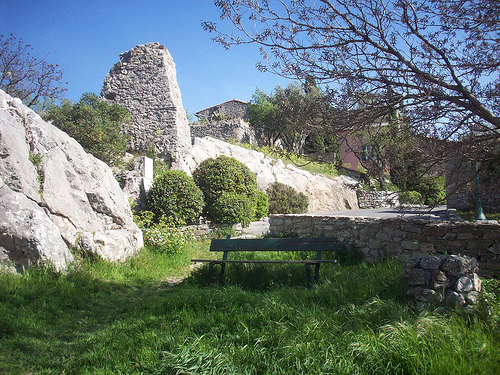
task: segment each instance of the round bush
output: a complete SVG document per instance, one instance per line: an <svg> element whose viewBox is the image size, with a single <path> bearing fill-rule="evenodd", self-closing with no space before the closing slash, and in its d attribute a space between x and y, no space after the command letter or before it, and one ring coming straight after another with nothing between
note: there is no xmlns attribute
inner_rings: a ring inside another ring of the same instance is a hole
<svg viewBox="0 0 500 375"><path fill-rule="evenodd" d="M282 183L276 182L269 187L267 191L269 202L269 214L299 214L307 212L308 204L307 197L302 193L297 192L293 187L286 185Z"/></svg>
<svg viewBox="0 0 500 375"><path fill-rule="evenodd" d="M268 197L266 193L261 191L257 191L257 197L255 207L254 215L254 219L259 220L262 218L267 217L269 210L269 204Z"/></svg>
<svg viewBox="0 0 500 375"><path fill-rule="evenodd" d="M213 212L218 212L218 208L213 207L222 202L221 198L224 193L232 193L247 197L252 204L252 214L255 207L256 196L257 192L257 184L255 175L250 171L248 167L234 158L225 156L220 156L216 158L209 158L200 164L193 174L194 181L203 193L206 204L205 212L212 221L227 223L221 220L221 216L213 216ZM245 216L246 212L240 215Z"/></svg>
<svg viewBox="0 0 500 375"><path fill-rule="evenodd" d="M212 220L217 223L230 224L235 224L240 223L244 226L246 226L250 223L254 216L255 204L251 198L245 195L232 192L223 192L219 198L208 208L208 212Z"/></svg>
<svg viewBox="0 0 500 375"><path fill-rule="evenodd" d="M400 202L406 204L422 204L422 196L419 192L415 191L404 191L406 192L402 192L399 194L400 200Z"/></svg>
<svg viewBox="0 0 500 375"><path fill-rule="evenodd" d="M153 221L158 223L162 217L175 224L189 224L196 223L202 211L204 204L203 195L200 189L196 185L191 177L188 176L185 172L176 170L167 170L157 177L147 195L146 200L146 209L154 213L154 217Z"/></svg>

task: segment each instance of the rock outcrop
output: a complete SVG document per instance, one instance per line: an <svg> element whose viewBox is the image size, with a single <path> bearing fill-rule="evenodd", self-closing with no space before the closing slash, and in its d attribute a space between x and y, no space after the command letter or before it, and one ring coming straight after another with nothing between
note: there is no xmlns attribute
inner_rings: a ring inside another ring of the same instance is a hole
<svg viewBox="0 0 500 375"><path fill-rule="evenodd" d="M0 260L19 271L33 263L52 264L56 270L64 270L73 259L68 247L79 246L85 251L96 254L107 260L120 261L137 252L143 245L142 233L133 222L129 204L111 170L105 163L86 153L78 143L61 130L43 120L34 112L23 105L19 99L14 99L0 90Z"/></svg>
<svg viewBox="0 0 500 375"><path fill-rule="evenodd" d="M179 160L190 146L191 139L189 123L182 105L181 95L177 82L175 65L171 56L166 47L157 43L149 43L144 45L140 45L120 55L120 61L114 65L105 78L101 95L106 101L116 103L128 109L132 117L132 123L123 130L131 136L131 149L138 151L147 151L153 144L159 157L172 160L174 163Z"/></svg>
<svg viewBox="0 0 500 375"><path fill-rule="evenodd" d="M273 182L279 182L293 187L298 191L303 193L308 197L309 205L309 212L335 210L358 209L356 191L357 181L344 176L332 178L317 174L313 174L297 168L290 164L285 165L283 161L270 158L259 152L230 144L210 137L195 138L190 153L185 162L187 173L192 173L197 166L204 160L210 157L214 158L221 155L231 156L247 165L252 172L256 174L259 189L265 191Z"/></svg>

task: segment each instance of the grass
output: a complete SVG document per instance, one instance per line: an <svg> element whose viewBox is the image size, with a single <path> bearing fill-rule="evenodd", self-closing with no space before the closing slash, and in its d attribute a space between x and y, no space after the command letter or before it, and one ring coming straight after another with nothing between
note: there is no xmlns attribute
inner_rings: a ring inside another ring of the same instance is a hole
<svg viewBox="0 0 500 375"><path fill-rule="evenodd" d="M290 163L300 169L308 171L313 174L322 174L328 177L337 177L339 174L334 164L325 162L314 161L304 155L297 155L293 153L283 151L267 146L259 147L255 145L232 142L236 145L245 148L261 152L265 155L274 159L282 159L285 163Z"/></svg>
<svg viewBox="0 0 500 375"><path fill-rule="evenodd" d="M167 257L147 249L138 256L122 264L111 264L100 260L86 261L63 276L46 269L33 269L23 275L0 274L0 374L376 374L500 374L499 280L484 280L489 303L484 302L478 316L467 316L458 311L430 309L418 313L407 299L400 281L400 265L390 261L376 265L325 265L320 271L320 283L311 290L305 289L305 277L301 266L256 267L228 267L226 287L207 286L207 267L190 272L189 258L208 256L208 242L189 243L183 253ZM188 276L181 285L169 287L168 278Z"/></svg>
<svg viewBox="0 0 500 375"><path fill-rule="evenodd" d="M458 211L459 214L462 219L469 221L474 221L475 213L474 211ZM486 212L484 213L485 215L487 220L496 220L500 221L500 214L499 212L495 213Z"/></svg>

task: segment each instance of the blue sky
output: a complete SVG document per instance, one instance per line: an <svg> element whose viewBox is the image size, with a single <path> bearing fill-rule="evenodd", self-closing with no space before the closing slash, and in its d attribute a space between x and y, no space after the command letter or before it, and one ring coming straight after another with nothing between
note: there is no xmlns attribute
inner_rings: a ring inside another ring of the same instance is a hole
<svg viewBox="0 0 500 375"><path fill-rule="evenodd" d="M166 46L174 60L184 108L191 114L205 108L234 98L249 101L257 87L265 92L271 92L277 84L286 85L289 81L270 73L261 73L254 66L260 59L258 45L236 46L228 50L210 40L213 35L201 29L201 20L220 22L219 13L212 0L7 0L0 0L0 34L13 34L32 46L34 55L47 56L47 62L60 65L64 72L64 81L68 81L66 98L77 101L84 92L100 93L105 75L118 60L120 54L140 44L158 42ZM228 23L225 30L231 30Z"/></svg>

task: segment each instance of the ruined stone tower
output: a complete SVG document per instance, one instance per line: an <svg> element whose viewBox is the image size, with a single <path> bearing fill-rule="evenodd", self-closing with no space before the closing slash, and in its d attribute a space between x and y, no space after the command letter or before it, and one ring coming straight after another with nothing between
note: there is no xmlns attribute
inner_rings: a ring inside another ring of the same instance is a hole
<svg viewBox="0 0 500 375"><path fill-rule="evenodd" d="M182 104L180 91L177 82L175 65L171 56L166 47L157 43L150 43L138 46L120 55L120 61L114 65L105 78L101 95L106 101L119 104L130 111L132 118L132 123L123 129L131 136L130 146L132 150L143 151L150 149L153 145L158 156L175 162L180 161L190 145L190 127Z"/></svg>

